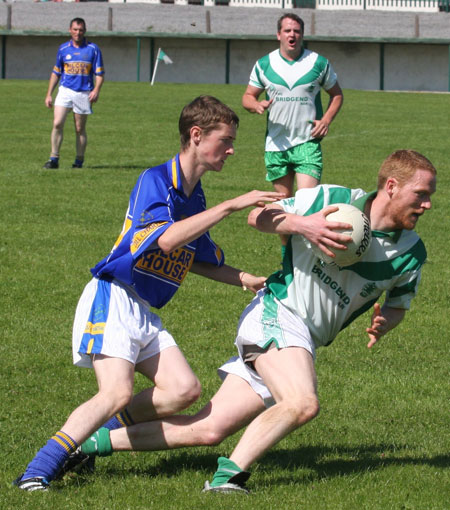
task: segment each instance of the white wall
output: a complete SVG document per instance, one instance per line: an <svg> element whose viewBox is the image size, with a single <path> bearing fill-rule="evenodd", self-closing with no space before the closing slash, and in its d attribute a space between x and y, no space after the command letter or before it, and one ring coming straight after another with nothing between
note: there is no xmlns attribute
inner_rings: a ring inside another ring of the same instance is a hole
<svg viewBox="0 0 450 510"><path fill-rule="evenodd" d="M384 90L405 90L448 91L449 46L445 44L402 44L386 43L384 53ZM157 75L158 82L223 84L226 78L226 40L209 38L167 38L154 38L155 53L160 46L174 63L170 65L159 64ZM367 90L378 90L380 83L380 44L370 42L308 41L309 48L322 54L330 60L338 75L341 87ZM48 79L55 60L57 47L66 38L47 36L8 36L6 40L6 78L31 79ZM135 37L98 36L89 38L99 45L103 52L107 81L137 81L137 41ZM246 85L252 66L256 60L276 47L277 41L234 39L230 43L229 83ZM140 81L150 81L150 38L141 38Z"/></svg>

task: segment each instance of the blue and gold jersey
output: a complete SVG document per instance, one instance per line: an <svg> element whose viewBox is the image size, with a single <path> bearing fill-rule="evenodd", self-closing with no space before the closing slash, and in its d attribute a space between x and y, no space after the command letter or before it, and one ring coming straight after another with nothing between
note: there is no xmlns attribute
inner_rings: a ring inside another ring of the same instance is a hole
<svg viewBox="0 0 450 510"><path fill-rule="evenodd" d="M140 176L131 194L123 228L110 254L97 264L91 271L94 277L113 277L126 284L131 285L142 298L149 302L152 307L161 308L171 299L185 278L193 262L205 262L220 266L224 264L224 253L212 240L207 232L192 242L168 254L164 254L157 244L158 238L175 222L202 212L206 209L206 202L200 181L198 182L190 197L186 197L182 186L179 163L179 154L166 163L146 170Z"/></svg>
<svg viewBox="0 0 450 510"><path fill-rule="evenodd" d="M85 40L81 47L75 47L71 41L63 44L59 47L53 72L61 78L60 86L61 85L75 91L91 91L94 87L94 75L103 75L105 71L103 65L102 55L98 46Z"/></svg>

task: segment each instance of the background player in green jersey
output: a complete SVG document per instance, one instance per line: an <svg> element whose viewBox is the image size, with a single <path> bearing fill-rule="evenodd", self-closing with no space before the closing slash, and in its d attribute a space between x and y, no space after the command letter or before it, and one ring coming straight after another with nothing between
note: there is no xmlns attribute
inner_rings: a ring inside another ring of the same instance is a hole
<svg viewBox="0 0 450 510"><path fill-rule="evenodd" d="M320 141L328 132L329 126L337 114L343 103L343 93L338 83L336 75L327 59L302 47L304 28L304 21L295 14L289 13L284 15L278 20L277 35L280 45L278 49L263 57L257 61L250 76L249 84L242 98L242 105L251 113L263 114L268 109L268 122L265 149L266 179L272 182L276 190L290 196L294 195L294 175L296 178L298 188L315 186L321 181L322 165L322 155ZM330 97L328 107L323 116L320 100L320 91L322 87ZM266 98L260 101L259 97L265 90Z"/></svg>
<svg viewBox="0 0 450 510"><path fill-rule="evenodd" d="M88 439L78 455L78 462L83 462L91 455L104 455L123 450L157 450L202 445L217 445L226 437L248 425L247 429L229 458L219 457L217 470L212 481L205 484L206 491L244 491L249 467L285 436L314 418L319 412L316 375L314 361L316 348L330 344L339 332L361 314L373 307L370 325L366 330L369 349L382 337L401 322L417 291L426 254L425 246L414 230L420 216L431 208L431 197L436 188L436 170L429 160L415 151L399 150L390 155L383 163L379 172L377 190L370 193L338 186L324 185L298 191L295 197L254 209L249 216L249 224L263 232L289 235L290 239L281 270L272 275L241 316L236 339L239 356L232 358L218 370L224 382L208 404L194 416L176 415L165 419L100 433L108 436L108 447L98 448L98 436ZM326 215L338 209L332 205L341 202L352 203L364 211L371 221L373 239L370 247L359 263L344 268L322 264L304 240L319 246L328 256L333 256L330 247L343 249L348 236L334 232L344 224L326 221ZM385 297L383 305L378 302L383 293ZM338 286L345 294L333 292Z"/></svg>

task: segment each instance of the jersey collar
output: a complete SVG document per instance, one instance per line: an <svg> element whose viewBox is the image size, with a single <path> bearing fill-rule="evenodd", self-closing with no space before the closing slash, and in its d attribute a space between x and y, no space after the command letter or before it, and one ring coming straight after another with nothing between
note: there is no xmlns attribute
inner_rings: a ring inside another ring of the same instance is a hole
<svg viewBox="0 0 450 510"><path fill-rule="evenodd" d="M86 38L84 38L82 44L79 46L78 47L74 46L73 41L71 40L69 41L69 45L73 47L75 49L79 49L86 46L88 44Z"/></svg>
<svg viewBox="0 0 450 510"><path fill-rule="evenodd" d="M293 60L289 60L285 58L282 54L280 49L278 49L278 52L281 59L290 65L292 65L297 62L301 59L305 51L305 49L302 45L301 50L301 51L297 59Z"/></svg>
<svg viewBox="0 0 450 510"><path fill-rule="evenodd" d="M169 161L167 165L169 174L169 178L172 183L173 187L178 191L183 192L182 181L180 171L179 154L177 154Z"/></svg>
<svg viewBox="0 0 450 510"><path fill-rule="evenodd" d="M390 238L393 242L397 243L402 233L402 229L398 229L400 230L395 230L390 232L386 232L377 230L372 230L372 237L383 238ZM377 190L370 192L355 200L351 205L356 207L363 212L364 212L365 207L368 200L373 200L377 194Z"/></svg>

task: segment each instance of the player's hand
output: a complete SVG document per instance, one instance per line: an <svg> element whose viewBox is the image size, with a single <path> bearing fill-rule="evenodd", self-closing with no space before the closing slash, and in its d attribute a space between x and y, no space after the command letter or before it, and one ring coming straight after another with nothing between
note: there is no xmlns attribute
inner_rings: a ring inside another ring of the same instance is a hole
<svg viewBox="0 0 450 510"><path fill-rule="evenodd" d="M382 336L386 334L388 330L387 326L388 324L386 318L382 315L380 303L374 303L374 309L371 320L371 326L365 329L369 337L369 342L366 346L370 349L380 338Z"/></svg>
<svg viewBox="0 0 450 510"><path fill-rule="evenodd" d="M264 114L267 109L269 108L273 101L273 99L269 99L271 100L263 100L257 103L257 104L255 107L255 113L262 114Z"/></svg>
<svg viewBox="0 0 450 510"><path fill-rule="evenodd" d="M333 258L336 256L329 248L343 250L347 249L346 244L352 240L351 236L334 231L337 230L351 230L352 225L340 222L327 221L326 217L331 213L340 209L336 206L328 206L318 212L306 217L300 217L302 222L301 234L311 242L316 245L327 255Z"/></svg>
<svg viewBox="0 0 450 510"><path fill-rule="evenodd" d="M240 276L241 285L244 290L249 290L255 294L261 289L263 288L267 277L257 276L243 272Z"/></svg>
<svg viewBox="0 0 450 510"><path fill-rule="evenodd" d="M99 96L99 92L94 89L90 92L89 97L89 99L90 103L94 103L97 102Z"/></svg>
<svg viewBox="0 0 450 510"><path fill-rule="evenodd" d="M233 211L238 211L246 208L252 206L264 207L265 203L271 203L281 199L286 198L285 194L277 192L271 191L264 191L254 190L230 200L230 204Z"/></svg>
<svg viewBox="0 0 450 510"><path fill-rule="evenodd" d="M312 126L311 136L318 139L324 138L328 133L329 129L329 123L322 119L320 120L316 120L312 121L313 127Z"/></svg>
<svg viewBox="0 0 450 510"><path fill-rule="evenodd" d="M46 107L51 109L53 106L53 100L51 95L47 95L45 99L45 103Z"/></svg>

